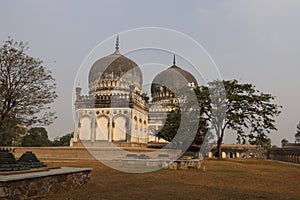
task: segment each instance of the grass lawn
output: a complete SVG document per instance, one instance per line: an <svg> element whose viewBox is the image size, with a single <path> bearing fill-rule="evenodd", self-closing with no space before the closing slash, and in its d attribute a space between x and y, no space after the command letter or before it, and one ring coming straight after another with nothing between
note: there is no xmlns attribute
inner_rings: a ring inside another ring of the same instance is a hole
<svg viewBox="0 0 300 200"><path fill-rule="evenodd" d="M47 197L46 199L79 199L83 200L90 199L171 199L268 199L300 199L300 165L296 165L259 160L239 160L229 159L227 160L205 160L205 172L196 170L160 170L155 172L140 174L133 174L116 171L105 166L98 161L88 160L53 161L45 162L50 166L62 166L85 167L93 168L90 182L76 190L64 191Z"/></svg>

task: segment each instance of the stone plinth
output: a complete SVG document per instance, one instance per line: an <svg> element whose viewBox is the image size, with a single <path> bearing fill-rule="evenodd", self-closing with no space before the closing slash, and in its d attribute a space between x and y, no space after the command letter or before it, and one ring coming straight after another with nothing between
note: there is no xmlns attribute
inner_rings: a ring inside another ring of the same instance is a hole
<svg viewBox="0 0 300 200"><path fill-rule="evenodd" d="M91 169L89 168L81 168L61 167L44 171L28 173L16 174L4 175L0 175L0 199L38 199L44 197L48 194L54 193L60 191L64 191L73 188L77 188L83 185L89 181Z"/></svg>
<svg viewBox="0 0 300 200"><path fill-rule="evenodd" d="M167 169L172 169L176 170L181 169L181 170L194 169L201 169L202 164L201 160L197 159L193 159L191 160L178 160L170 162L165 163L164 168Z"/></svg>
<svg viewBox="0 0 300 200"><path fill-rule="evenodd" d="M16 158L20 158L22 154L28 151L33 151L40 161L44 162L50 160L64 160L69 159L78 160L96 160L94 159L108 160L126 158L128 154L144 154L153 158L157 158L161 155L168 155L169 158L173 158L180 154L180 150L166 149L156 149L137 147L114 147L109 146L105 147L86 147L88 148L82 147L14 147L14 155Z"/></svg>

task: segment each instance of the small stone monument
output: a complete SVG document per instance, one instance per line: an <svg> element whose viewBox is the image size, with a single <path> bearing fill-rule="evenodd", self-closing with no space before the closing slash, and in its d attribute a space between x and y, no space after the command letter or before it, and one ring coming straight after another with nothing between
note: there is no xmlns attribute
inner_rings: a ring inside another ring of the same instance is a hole
<svg viewBox="0 0 300 200"><path fill-rule="evenodd" d="M37 168L46 167L48 166L38 160L35 154L30 151L28 151L26 152L19 158L18 163L19 163L29 168Z"/></svg>
<svg viewBox="0 0 300 200"><path fill-rule="evenodd" d="M9 150L5 149L0 149L0 172L15 171L24 170L28 170L29 168L17 162L13 155Z"/></svg>
<svg viewBox="0 0 300 200"><path fill-rule="evenodd" d="M66 190L72 188L79 188L90 180L90 175L91 169L89 168L58 167L50 167L39 161L34 153L30 151L25 152L17 161L13 154L7 149L0 149L0 199L39 199L49 194L57 192L61 190Z"/></svg>

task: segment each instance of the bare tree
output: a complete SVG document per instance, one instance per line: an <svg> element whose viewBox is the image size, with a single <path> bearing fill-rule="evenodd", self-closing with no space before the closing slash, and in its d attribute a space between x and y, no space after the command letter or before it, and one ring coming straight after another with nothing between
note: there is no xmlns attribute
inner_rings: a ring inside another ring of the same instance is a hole
<svg viewBox="0 0 300 200"><path fill-rule="evenodd" d="M27 55L28 45L22 42L17 42L10 38L0 47L0 131L4 124L20 124L28 126L33 125L48 125L52 123L55 118L55 113L50 111L49 105L58 97L55 91L56 85L50 71L45 68L42 61Z"/></svg>

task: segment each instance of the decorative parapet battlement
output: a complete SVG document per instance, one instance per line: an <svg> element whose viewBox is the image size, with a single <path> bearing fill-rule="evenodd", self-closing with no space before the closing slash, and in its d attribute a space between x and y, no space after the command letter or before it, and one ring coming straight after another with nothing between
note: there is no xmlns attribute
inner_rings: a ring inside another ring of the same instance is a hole
<svg viewBox="0 0 300 200"><path fill-rule="evenodd" d="M130 107L137 106L143 109L148 110L149 108L149 97L144 93L141 95L134 93L131 94L127 92L128 93L107 93L97 94L95 97L90 95L78 95L75 104L76 109L85 108L101 108L120 107Z"/></svg>

